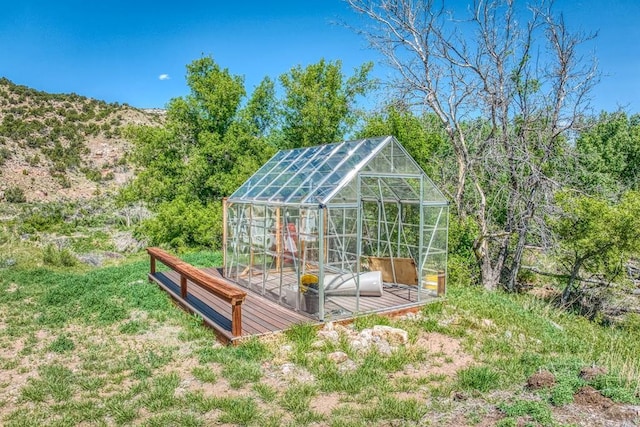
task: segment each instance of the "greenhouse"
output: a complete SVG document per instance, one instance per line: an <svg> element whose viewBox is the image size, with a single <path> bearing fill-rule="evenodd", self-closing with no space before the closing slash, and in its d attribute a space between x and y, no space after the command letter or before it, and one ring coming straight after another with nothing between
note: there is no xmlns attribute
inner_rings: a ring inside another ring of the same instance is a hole
<svg viewBox="0 0 640 427"><path fill-rule="evenodd" d="M386 136L282 151L278 152L226 200L224 207L224 276L240 286L316 320L324 321L343 318L363 313L398 311L423 304L445 292L447 255L448 203L445 197L394 137Z"/></svg>

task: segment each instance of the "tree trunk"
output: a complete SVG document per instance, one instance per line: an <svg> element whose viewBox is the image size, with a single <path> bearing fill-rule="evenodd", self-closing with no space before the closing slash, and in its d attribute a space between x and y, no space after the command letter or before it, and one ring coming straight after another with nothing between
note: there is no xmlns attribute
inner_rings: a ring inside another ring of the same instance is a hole
<svg viewBox="0 0 640 427"><path fill-rule="evenodd" d="M563 305L567 305L572 293L575 281L578 277L579 271L584 260L583 258L578 258L574 264L567 284L565 288L562 293L562 297L561 301Z"/></svg>

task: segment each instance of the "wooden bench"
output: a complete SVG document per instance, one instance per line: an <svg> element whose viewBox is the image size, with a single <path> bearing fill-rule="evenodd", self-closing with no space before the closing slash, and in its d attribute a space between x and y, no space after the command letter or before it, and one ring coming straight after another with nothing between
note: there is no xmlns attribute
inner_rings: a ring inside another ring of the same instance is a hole
<svg viewBox="0 0 640 427"><path fill-rule="evenodd" d="M183 300L187 300L188 290L187 285L189 281L198 285L211 294L231 304L231 334L235 337L242 335L242 312L241 307L247 295L245 292L221 279L210 275L157 247L150 247L146 249L150 257L150 269L149 280L156 274L156 260L178 273L180 277L180 292Z"/></svg>

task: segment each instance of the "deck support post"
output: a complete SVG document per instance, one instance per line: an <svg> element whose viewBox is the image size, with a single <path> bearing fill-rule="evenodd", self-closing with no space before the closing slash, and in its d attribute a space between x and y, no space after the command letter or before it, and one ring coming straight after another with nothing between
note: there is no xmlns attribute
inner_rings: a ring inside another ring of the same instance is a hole
<svg viewBox="0 0 640 427"><path fill-rule="evenodd" d="M187 278L183 275L181 275L180 278L180 283L181 297L184 299L188 298L187 297Z"/></svg>
<svg viewBox="0 0 640 427"><path fill-rule="evenodd" d="M156 272L156 260L154 256L152 254L150 257L150 275L154 275ZM149 282L153 282L153 281L150 276L149 279L148 277Z"/></svg>
<svg viewBox="0 0 640 427"><path fill-rule="evenodd" d="M234 337L240 336L242 333L242 312L241 307L242 301L232 303L232 307L231 332Z"/></svg>

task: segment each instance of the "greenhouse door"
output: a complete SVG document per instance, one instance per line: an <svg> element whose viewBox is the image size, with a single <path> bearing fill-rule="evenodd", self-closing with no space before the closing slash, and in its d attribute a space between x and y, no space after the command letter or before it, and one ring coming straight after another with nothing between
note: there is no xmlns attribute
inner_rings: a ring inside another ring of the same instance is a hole
<svg viewBox="0 0 640 427"><path fill-rule="evenodd" d="M417 290L420 267L418 263L421 258L422 236L423 231L421 224L423 218L420 208L422 179L418 176L403 176L394 174L383 176L372 176L362 175L359 181L360 199L358 217L358 230L360 255L359 259L362 264L358 266L358 271L381 271L385 283L410 286Z"/></svg>

